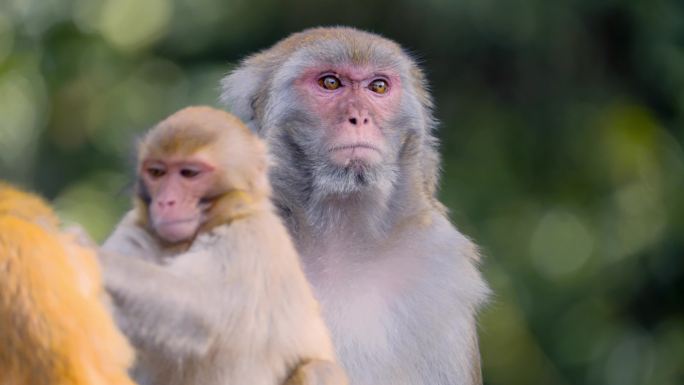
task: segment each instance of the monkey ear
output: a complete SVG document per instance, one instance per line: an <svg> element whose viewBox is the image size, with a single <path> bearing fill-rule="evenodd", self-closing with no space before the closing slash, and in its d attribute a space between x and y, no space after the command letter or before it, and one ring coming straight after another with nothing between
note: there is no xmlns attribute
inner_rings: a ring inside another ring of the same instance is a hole
<svg viewBox="0 0 684 385"><path fill-rule="evenodd" d="M266 94L265 90L269 71L263 66L257 65L253 63L248 59L235 69L228 74L221 82L222 93L220 98L222 103L227 106L229 110L239 118L251 129L257 132L260 130L259 121L261 117L261 107L264 103L263 99Z"/></svg>

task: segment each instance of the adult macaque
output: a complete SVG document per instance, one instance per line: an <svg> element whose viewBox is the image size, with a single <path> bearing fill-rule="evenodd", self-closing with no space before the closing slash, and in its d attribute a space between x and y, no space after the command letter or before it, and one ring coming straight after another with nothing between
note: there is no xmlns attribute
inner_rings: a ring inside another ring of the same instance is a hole
<svg viewBox="0 0 684 385"><path fill-rule="evenodd" d="M42 199L0 182L0 385L134 385L126 373L133 360L133 351L122 334L116 327L103 301L105 293L101 284L101 276L94 250L82 245L75 235L61 232L59 221L51 209Z"/></svg>
<svg viewBox="0 0 684 385"><path fill-rule="evenodd" d="M379 36L349 28L317 28L294 34L269 49L248 58L223 80L223 101L239 117L266 139L277 165L271 170L275 201L292 234L332 335L338 355L353 385L481 384L475 315L489 292L476 267L479 258L477 248L453 227L435 196L438 183L439 161L433 129L432 103L423 73L398 44Z"/></svg>
<svg viewBox="0 0 684 385"><path fill-rule="evenodd" d="M226 384L280 385L289 378L292 385L347 384L344 372L334 363L335 356L328 333L287 231L274 211L270 199L265 145L235 117L225 112L207 107L191 107L177 112L153 128L140 143L138 170L138 193L135 199L136 207L123 221L102 247L106 286L114 298L117 317L124 331L138 348L140 358L133 376L143 384L221 385Z"/></svg>

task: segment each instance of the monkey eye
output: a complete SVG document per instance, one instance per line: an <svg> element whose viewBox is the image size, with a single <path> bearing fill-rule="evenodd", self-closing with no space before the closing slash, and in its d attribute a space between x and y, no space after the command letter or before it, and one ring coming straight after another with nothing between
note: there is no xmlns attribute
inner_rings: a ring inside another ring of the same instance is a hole
<svg viewBox="0 0 684 385"><path fill-rule="evenodd" d="M340 79L332 75L327 75L318 79L318 84L322 87L328 90L333 90L337 89L341 87L341 83Z"/></svg>
<svg viewBox="0 0 684 385"><path fill-rule="evenodd" d="M379 94L385 94L387 91L389 86L388 85L387 81L386 81L382 79L375 79L377 80L373 80L369 85L368 88L372 91Z"/></svg>
<svg viewBox="0 0 684 385"><path fill-rule="evenodd" d="M162 176L166 173L165 169L158 167L148 167L146 171L147 171L148 175L152 177L153 178L158 178Z"/></svg>
<svg viewBox="0 0 684 385"><path fill-rule="evenodd" d="M193 178L199 175L200 174L200 170L188 168L184 168L180 170L180 172L181 176L185 178Z"/></svg>

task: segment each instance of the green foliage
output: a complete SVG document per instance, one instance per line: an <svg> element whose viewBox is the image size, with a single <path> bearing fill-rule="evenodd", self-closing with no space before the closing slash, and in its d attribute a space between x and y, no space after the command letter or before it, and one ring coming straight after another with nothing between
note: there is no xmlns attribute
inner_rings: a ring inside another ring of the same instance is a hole
<svg viewBox="0 0 684 385"><path fill-rule="evenodd" d="M218 82L236 60L298 30L315 25L346 24L381 33L400 42L424 64L435 95L444 163L442 198L451 209L454 222L481 245L485 256L483 269L497 294L480 322L486 384L684 384L684 258L684 150L684 6L678 0L633 1L541 0L397 0L297 1L255 0L8 0L0 3L0 176L52 198L64 218L83 224L98 239L104 238L128 206L134 137L168 114L189 104L217 105Z"/></svg>

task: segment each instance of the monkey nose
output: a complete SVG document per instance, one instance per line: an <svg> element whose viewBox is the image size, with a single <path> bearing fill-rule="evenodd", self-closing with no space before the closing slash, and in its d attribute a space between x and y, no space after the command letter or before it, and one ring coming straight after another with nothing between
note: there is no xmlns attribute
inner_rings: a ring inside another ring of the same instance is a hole
<svg viewBox="0 0 684 385"><path fill-rule="evenodd" d="M158 200L158 206L161 208L167 207L171 207L175 205L175 200L168 200L164 201L160 200L159 202Z"/></svg>
<svg viewBox="0 0 684 385"><path fill-rule="evenodd" d="M348 120L352 125L356 126L360 124L362 125L366 125L369 123L369 119L367 115L363 114L353 114Z"/></svg>

